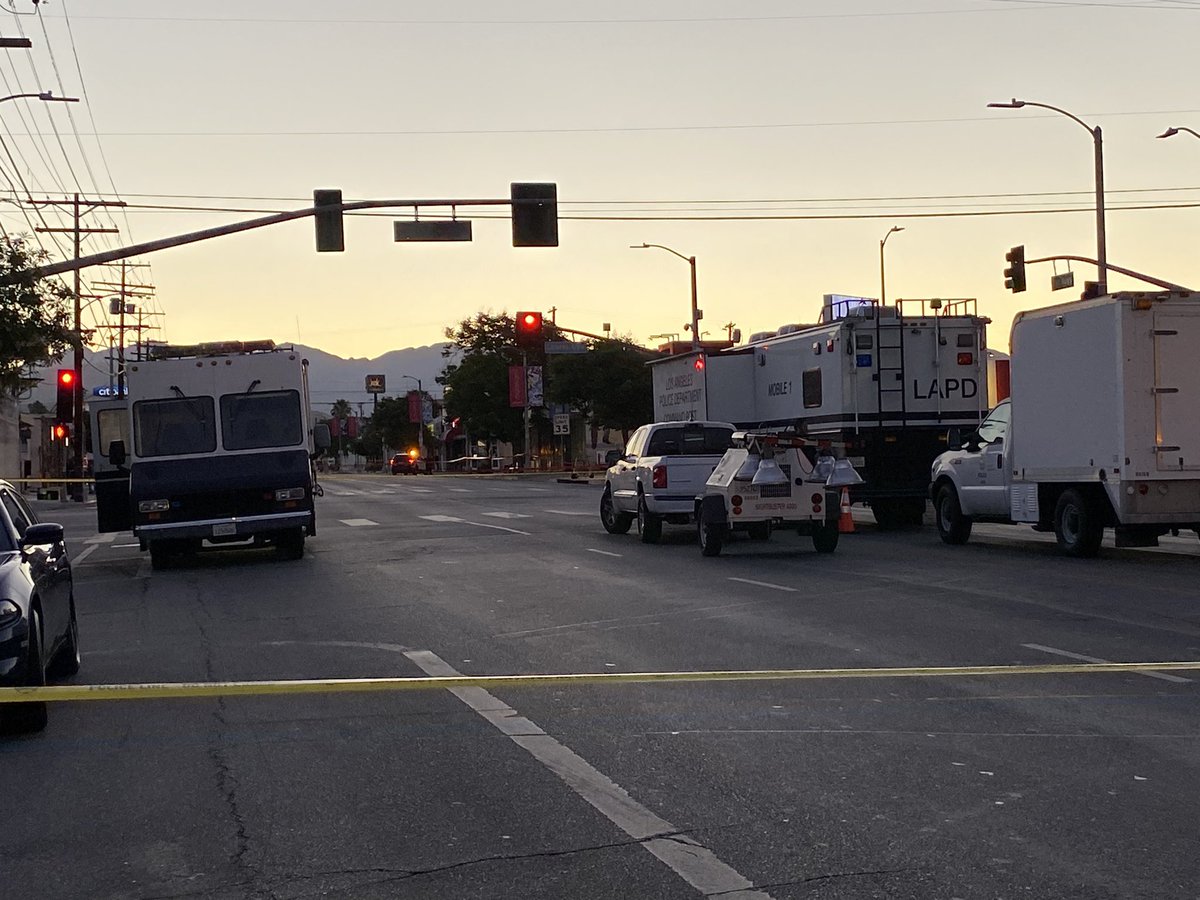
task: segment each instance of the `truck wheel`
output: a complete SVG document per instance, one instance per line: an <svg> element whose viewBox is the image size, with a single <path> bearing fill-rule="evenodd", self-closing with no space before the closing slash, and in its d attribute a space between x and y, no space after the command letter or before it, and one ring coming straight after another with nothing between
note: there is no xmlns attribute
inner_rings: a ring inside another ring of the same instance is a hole
<svg viewBox="0 0 1200 900"><path fill-rule="evenodd" d="M296 529L292 531L281 533L275 541L277 552L284 560L297 560L302 559L304 554L305 534L304 529Z"/></svg>
<svg viewBox="0 0 1200 900"><path fill-rule="evenodd" d="M643 543L652 544L658 543L661 537L662 529L662 519L650 513L646 507L644 496L639 495L637 518L639 535Z"/></svg>
<svg viewBox="0 0 1200 900"><path fill-rule="evenodd" d="M608 534L627 534L633 523L634 517L627 513L621 513L616 510L610 490L606 487L602 495L600 503L600 515L603 526Z"/></svg>
<svg viewBox="0 0 1200 900"><path fill-rule="evenodd" d="M972 520L963 514L954 486L945 483L937 492L935 504L935 515L939 536L948 545L964 545L969 539L972 527Z"/></svg>
<svg viewBox="0 0 1200 900"><path fill-rule="evenodd" d="M173 560L173 555L171 546L164 540L149 541L149 550L152 570L157 571L162 571L171 567Z"/></svg>
<svg viewBox="0 0 1200 900"><path fill-rule="evenodd" d="M1054 517L1055 533L1059 547L1069 556L1083 558L1095 556L1099 549L1103 538L1103 525L1094 503L1089 502L1082 492L1075 489L1068 489L1061 494L1056 505Z"/></svg>
<svg viewBox="0 0 1200 900"><path fill-rule="evenodd" d="M720 555L723 546L725 535L725 527L723 523L713 521L706 516L701 505L697 518L697 523L699 544L702 555L706 557L714 557Z"/></svg>
<svg viewBox="0 0 1200 900"><path fill-rule="evenodd" d="M836 523L826 522L814 527L812 534L812 539L815 550L819 553L832 553L836 550L839 540L839 531Z"/></svg>
<svg viewBox="0 0 1200 900"><path fill-rule="evenodd" d="M753 523L747 527L747 534L751 540L760 541L764 541L769 540L771 533L771 525L769 522Z"/></svg>

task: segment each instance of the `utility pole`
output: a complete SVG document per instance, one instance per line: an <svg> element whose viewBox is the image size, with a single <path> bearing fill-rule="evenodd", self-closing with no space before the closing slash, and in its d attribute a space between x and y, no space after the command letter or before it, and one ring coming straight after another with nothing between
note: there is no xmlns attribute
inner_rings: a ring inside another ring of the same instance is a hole
<svg viewBox="0 0 1200 900"><path fill-rule="evenodd" d="M81 298L81 271L77 266L74 270L74 304L73 315L75 340L73 351L73 364L76 388L72 421L73 425L73 466L76 477L83 477L83 369L83 334L81 324L82 303ZM73 259L76 265L82 257L81 246L84 234L107 233L117 233L117 228L83 228L81 224L82 215L99 207L125 206L124 201L83 201L77 192L72 199L28 201L35 205L69 206L73 213L73 226L69 228L41 227L34 229L39 232L65 232L73 234ZM73 487L72 493L77 501L82 501L85 496L80 483ZM86 204L88 209L81 208Z"/></svg>
<svg viewBox="0 0 1200 900"><path fill-rule="evenodd" d="M129 297L144 298L153 296L154 286L147 284L128 284L128 268L149 268L149 263L138 264L121 261L121 282L93 282L93 285L119 288L118 333L117 382L118 396L123 396L125 376L125 331L141 327L140 318L138 326L126 325L125 316L131 311L126 301ZM138 333L140 339L140 329Z"/></svg>

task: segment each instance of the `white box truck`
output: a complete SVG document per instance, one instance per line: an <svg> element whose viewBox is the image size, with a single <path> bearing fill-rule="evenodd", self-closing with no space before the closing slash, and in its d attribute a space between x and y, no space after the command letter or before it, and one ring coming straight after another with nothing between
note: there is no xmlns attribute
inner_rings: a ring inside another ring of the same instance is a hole
<svg viewBox="0 0 1200 900"><path fill-rule="evenodd" d="M930 490L942 539L954 545L968 540L973 521L1030 523L1039 531L1054 531L1061 549L1073 556L1095 555L1106 527L1114 527L1117 546L1154 546L1159 536L1173 530L1200 529L1200 368L1196 364L1196 347L1200 345L1200 296L1180 291L1116 293L1018 314L1012 326L1012 393L958 449L949 450L933 462Z"/></svg>
<svg viewBox="0 0 1200 900"><path fill-rule="evenodd" d="M786 325L776 331L752 335L746 345L718 352L696 351L652 362L655 420L717 420L731 422L740 428L795 433L803 437L840 444L865 481L851 489L853 500L868 502L881 528L920 524L927 504L929 463L946 448L945 439L949 427L976 428L988 409L986 318L977 314L975 301L900 301L889 307L869 299L827 295L820 324Z"/></svg>
<svg viewBox="0 0 1200 900"><path fill-rule="evenodd" d="M312 465L314 455L329 446L327 426L312 424L306 362L292 349L276 349L272 341L232 342L155 347L151 360L128 363L126 404L115 401L97 405L91 416L96 456L107 461L96 470L97 513L100 532L131 530L157 569L170 564L176 556L200 549L204 543L223 545L237 543L276 547L286 558L301 558L306 537L316 534L314 493L318 491Z"/></svg>

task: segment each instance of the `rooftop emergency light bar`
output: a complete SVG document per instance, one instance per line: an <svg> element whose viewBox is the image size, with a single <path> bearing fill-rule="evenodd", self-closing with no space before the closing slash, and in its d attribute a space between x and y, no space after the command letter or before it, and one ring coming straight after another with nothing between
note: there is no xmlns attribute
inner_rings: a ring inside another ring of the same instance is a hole
<svg viewBox="0 0 1200 900"><path fill-rule="evenodd" d="M217 356L233 354L272 351L276 349L276 343L270 339L249 341L230 341L208 342L186 345L152 345L149 349L149 358L154 360L176 358Z"/></svg>

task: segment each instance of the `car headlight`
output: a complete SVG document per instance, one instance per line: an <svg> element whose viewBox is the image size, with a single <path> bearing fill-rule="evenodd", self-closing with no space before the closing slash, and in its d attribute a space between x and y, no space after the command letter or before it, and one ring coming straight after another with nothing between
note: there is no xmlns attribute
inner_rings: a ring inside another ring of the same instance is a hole
<svg viewBox="0 0 1200 900"><path fill-rule="evenodd" d="M23 615L21 608L17 604L10 600L0 600L0 629L7 628L20 621Z"/></svg>
<svg viewBox="0 0 1200 900"><path fill-rule="evenodd" d="M275 491L275 501L281 501L304 499L306 493L305 488L301 487L296 488L280 489Z"/></svg>
<svg viewBox="0 0 1200 900"><path fill-rule="evenodd" d="M138 511L144 513L165 511L170 508L170 503L168 499L158 499L154 500L147 500L139 501L138 506Z"/></svg>

